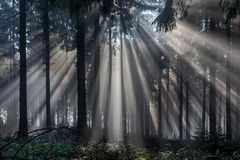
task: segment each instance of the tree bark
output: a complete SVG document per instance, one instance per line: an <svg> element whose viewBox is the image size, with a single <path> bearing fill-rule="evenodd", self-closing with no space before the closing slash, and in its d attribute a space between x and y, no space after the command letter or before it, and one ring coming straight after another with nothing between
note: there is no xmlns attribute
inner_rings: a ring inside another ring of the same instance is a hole
<svg viewBox="0 0 240 160"><path fill-rule="evenodd" d="M180 56L177 60L177 64L176 69L177 67L177 74L176 72L177 76L176 75L177 79L177 91L178 99L179 115L179 139L182 140L183 138L183 78L182 71L180 71L179 66L181 63L182 61Z"/></svg>
<svg viewBox="0 0 240 160"><path fill-rule="evenodd" d="M216 129L216 88L215 90L216 86L215 83L216 71L216 67L215 63L211 63L210 66L210 116L209 114L210 118L210 139L211 141L215 141L216 139L216 134L217 136Z"/></svg>
<svg viewBox="0 0 240 160"><path fill-rule="evenodd" d="M28 129L27 109L27 73L26 54L26 0L20 0L20 24L19 28L20 42L20 111L19 128L18 137L27 137Z"/></svg>
<svg viewBox="0 0 240 160"><path fill-rule="evenodd" d="M77 28L77 85L78 109L77 128L79 132L85 135L86 135L87 131L87 124L86 105L86 99L85 80L85 24L84 15L82 14L78 17Z"/></svg>
<svg viewBox="0 0 240 160"><path fill-rule="evenodd" d="M205 138L205 132L206 128L205 124L206 120L206 97L207 81L207 74L206 76L207 72L207 67L204 63L203 71L204 69L203 82L202 80L203 84L203 88L202 99L202 132L201 134L202 138Z"/></svg>
<svg viewBox="0 0 240 160"><path fill-rule="evenodd" d="M100 11L96 16L95 18L94 35L96 42L96 49L94 57L94 86L93 93L94 97L93 108L92 114L93 112L92 119L93 123L92 121L93 126L92 128L98 132L101 126L101 116L99 102L100 77L99 73L100 69L99 70L100 66L100 33L99 35L100 28L99 21L100 15Z"/></svg>
<svg viewBox="0 0 240 160"><path fill-rule="evenodd" d="M186 80L186 85L185 83L186 87L186 139L188 140L191 138L190 135L191 137L190 132L190 127L189 112L189 78L187 75ZM188 72L187 73L188 75Z"/></svg>
<svg viewBox="0 0 240 160"><path fill-rule="evenodd" d="M211 55L211 59L213 60L210 64L210 111L209 115L210 123L210 141L215 142L216 145L216 138L217 134L216 129L216 83L215 85L216 77L216 63L214 62L217 57L213 52L213 55ZM215 19L212 19L210 23L210 29L211 31L215 31Z"/></svg>
<svg viewBox="0 0 240 160"><path fill-rule="evenodd" d="M110 17L109 22L109 38L108 36L109 40L109 78L108 89L107 102L105 110L104 119L104 142L108 142L107 141L109 137L108 133L110 125L109 120L110 109L111 103L111 93L112 77L112 28L111 30L112 23L111 25L112 21L110 16L109 19Z"/></svg>
<svg viewBox="0 0 240 160"><path fill-rule="evenodd" d="M46 126L47 128L51 127L51 120L50 103L50 96L51 98L50 91L50 52L49 35L49 0L44 0L43 9L43 37L44 51L45 57L46 69L45 73L46 71Z"/></svg>
<svg viewBox="0 0 240 160"><path fill-rule="evenodd" d="M232 135L231 120L231 77L230 79L231 71L231 65L230 58L231 58L229 53L228 52L228 56L226 60L226 137L227 141L230 141L232 139ZM227 37L229 41L229 47L231 44L230 45L231 37L231 22L228 22L227 27L226 25L227 33Z"/></svg>
<svg viewBox="0 0 240 160"><path fill-rule="evenodd" d="M179 85L180 85L179 88L179 139L182 140L183 138L183 77L181 73L180 72L179 82L180 80Z"/></svg>
<svg viewBox="0 0 240 160"><path fill-rule="evenodd" d="M162 71L160 71L159 75L158 90L158 134L159 138L163 138L162 127Z"/></svg>

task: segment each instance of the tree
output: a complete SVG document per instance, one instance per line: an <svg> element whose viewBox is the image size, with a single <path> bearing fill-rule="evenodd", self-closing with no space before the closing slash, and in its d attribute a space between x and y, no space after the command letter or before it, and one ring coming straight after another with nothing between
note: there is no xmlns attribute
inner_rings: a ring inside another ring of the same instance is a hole
<svg viewBox="0 0 240 160"><path fill-rule="evenodd" d="M231 79L230 75L227 74L231 73L231 67L230 54L228 54L228 56L226 60L226 137L228 141L232 139L232 134L231 117ZM229 41L229 45L230 45L231 31L231 21L229 20L226 25L226 29L228 30L226 30L228 41Z"/></svg>
<svg viewBox="0 0 240 160"><path fill-rule="evenodd" d="M158 88L158 135L161 139L163 135L162 130L162 70L160 69L159 77Z"/></svg>
<svg viewBox="0 0 240 160"><path fill-rule="evenodd" d="M223 13L224 11L225 17L226 22L225 20L226 25L227 24L230 23L231 20L237 17L238 14L239 16L240 12L240 1L238 0L220 0L220 2L219 3L222 8Z"/></svg>
<svg viewBox="0 0 240 160"><path fill-rule="evenodd" d="M78 107L77 116L77 130L84 135L87 135L87 122L86 101L86 88L85 83L86 79L85 74L85 14L89 12L91 8L92 1L90 0L52 0L53 4L54 4L60 8L68 12L74 17L76 18L76 33L77 53L77 109Z"/></svg>
<svg viewBox="0 0 240 160"><path fill-rule="evenodd" d="M179 79L179 98L178 96L179 100L179 139L182 140L183 138L183 76L180 72Z"/></svg>
<svg viewBox="0 0 240 160"><path fill-rule="evenodd" d="M27 110L27 75L26 52L26 0L20 0L20 20L19 25L20 23L19 31L20 39L19 44L20 44L19 48L20 52L20 109L19 128L18 137L27 137L28 129Z"/></svg>
<svg viewBox="0 0 240 160"><path fill-rule="evenodd" d="M186 88L186 137L188 141L191 137L190 136L190 126L189 111L189 104L190 106L189 99L189 77L190 76L186 75L186 80L185 84ZM185 67L187 67L186 71L187 71L186 73L188 74L189 73L188 70L188 66Z"/></svg>
<svg viewBox="0 0 240 160"><path fill-rule="evenodd" d="M166 0L166 2L165 6L163 10L152 23L152 24L156 24L156 27L157 31L163 31L168 32L176 28L176 21L181 18L186 17L188 9L188 5L189 1L177 0Z"/></svg>
<svg viewBox="0 0 240 160"><path fill-rule="evenodd" d="M122 90L121 88L122 104L122 122L123 126L122 124L123 132L123 138L124 142L126 141L126 137L127 131L126 127L127 119L127 110L125 100L126 98L125 97L124 86L125 88L124 77L124 69L123 52L123 36L124 26L124 22L123 7L122 2L124 1L120 0L119 2L120 10L120 46L121 62L121 86Z"/></svg>
<svg viewBox="0 0 240 160"><path fill-rule="evenodd" d="M50 52L49 35L49 0L44 0L43 3L43 34L44 52L45 56L46 70L46 127L51 127L51 120L50 103L50 99L51 95L50 94Z"/></svg>
<svg viewBox="0 0 240 160"><path fill-rule="evenodd" d="M204 74L203 72L202 83L203 90L202 93L203 91L202 96L202 138L206 137L205 136L206 124L205 126L206 118L206 96L207 92L206 94L207 88L207 68L206 64L203 64L203 70Z"/></svg>
<svg viewBox="0 0 240 160"><path fill-rule="evenodd" d="M77 16L77 36L76 34L77 42L77 85L78 105L78 113L77 124L78 131L84 133L82 134L86 134L87 126L86 104L86 98L85 79L85 23L84 25L85 21L84 15L82 12L81 14Z"/></svg>
<svg viewBox="0 0 240 160"><path fill-rule="evenodd" d="M178 103L179 109L179 139L182 140L183 138L183 77L181 69L180 71L180 66L179 66L182 62L182 57L176 57L178 58L177 61L176 68L177 66L177 78L176 76L177 80L177 89L178 101L179 105Z"/></svg>
<svg viewBox="0 0 240 160"><path fill-rule="evenodd" d="M215 84L216 78L216 64L214 61L209 64L210 66L210 100L210 110L209 114L210 124L210 140L214 142L216 142L216 135L217 137L216 128L216 82ZM213 31L215 30L215 21L213 18L210 23L210 30ZM212 60L213 59L216 58L215 56L211 55Z"/></svg>
<svg viewBox="0 0 240 160"><path fill-rule="evenodd" d="M99 34L101 27L99 23L100 17L99 5L97 3L96 5L97 9L98 9L97 13L95 17L94 28L94 35L96 43L95 53L94 58L94 78L93 76L94 81L94 85L93 94L94 98L93 107L93 113L92 117L93 125L93 129L97 130L95 131L99 131L99 130L101 126L101 114L99 102L100 84L100 73L99 75L100 68L99 70L100 64L100 41L101 35Z"/></svg>
<svg viewBox="0 0 240 160"><path fill-rule="evenodd" d="M111 102L111 94L112 78L112 27L111 29L112 25L112 17L109 17L109 22L108 26L109 24L108 30L109 28L109 38L108 36L109 44L109 75L108 79L109 79L108 81L107 102L105 110L104 119L104 142L106 142L107 141L109 128L110 123L109 119L110 111L109 113Z"/></svg>

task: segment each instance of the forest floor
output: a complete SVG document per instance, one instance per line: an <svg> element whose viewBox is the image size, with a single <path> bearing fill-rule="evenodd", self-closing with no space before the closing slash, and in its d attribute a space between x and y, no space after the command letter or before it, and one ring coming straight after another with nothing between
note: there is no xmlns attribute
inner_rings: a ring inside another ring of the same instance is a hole
<svg viewBox="0 0 240 160"><path fill-rule="evenodd" d="M136 144L128 139L125 143L119 142L114 142L104 143L87 140L82 136L77 136L82 140L78 141L75 139L73 133L69 134L69 131L56 129L54 130L39 130L38 133L32 132L27 139L20 139L12 137L0 137L0 159L31 160L47 160L45 159L62 160L68 159L77 160L84 160L82 159L91 160L240 160L240 143L234 142L226 142L224 135L218 135L215 144L208 140L206 135L204 139L200 136L193 137L193 140L171 140L154 138L154 137L145 139L142 145Z"/></svg>

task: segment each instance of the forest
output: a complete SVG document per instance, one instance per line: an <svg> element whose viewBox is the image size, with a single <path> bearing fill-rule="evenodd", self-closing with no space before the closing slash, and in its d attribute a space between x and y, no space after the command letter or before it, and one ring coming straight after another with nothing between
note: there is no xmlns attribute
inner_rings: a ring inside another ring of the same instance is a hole
<svg viewBox="0 0 240 160"><path fill-rule="evenodd" d="M240 23L240 0L0 0L0 160L117 160L240 160Z"/></svg>

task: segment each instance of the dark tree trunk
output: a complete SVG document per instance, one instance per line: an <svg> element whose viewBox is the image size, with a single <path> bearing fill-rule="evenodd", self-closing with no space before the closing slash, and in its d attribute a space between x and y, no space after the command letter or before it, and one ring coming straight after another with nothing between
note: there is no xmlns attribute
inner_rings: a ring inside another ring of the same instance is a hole
<svg viewBox="0 0 240 160"><path fill-rule="evenodd" d="M126 122L127 117L126 116L127 110L126 108L124 86L125 86L124 81L124 69L123 52L123 29L124 31L123 24L124 26L123 22L124 18L123 20L122 5L122 0L119 1L120 11L120 46L121 62L121 88L122 104L122 121L123 137L123 141L126 142L126 124L127 120Z"/></svg>
<svg viewBox="0 0 240 160"><path fill-rule="evenodd" d="M222 96L220 92L218 95L219 103L218 108L219 106L218 122L219 120L218 129L219 130L221 130L222 114Z"/></svg>
<svg viewBox="0 0 240 160"><path fill-rule="evenodd" d="M232 138L231 120L231 79L230 77L231 73L230 54L228 54L228 56L226 60L226 137L227 141L230 141ZM229 41L229 47L230 45L231 31L231 27L230 24L232 23L228 22L226 27L227 31L227 37Z"/></svg>
<svg viewBox="0 0 240 160"><path fill-rule="evenodd" d="M146 129L145 127L146 131L145 129L146 135L145 134L146 138L149 138L150 134L151 125L150 127L151 123L150 125L150 107L148 103L145 104L146 114L146 123L145 121L146 125Z"/></svg>
<svg viewBox="0 0 240 160"><path fill-rule="evenodd" d="M6 131L8 131L8 133L12 133L14 128L16 127L17 121L17 113L16 104L15 106L16 101L14 97L15 97L17 93L14 93L9 96L7 110L7 126L8 126ZM17 70L16 66L15 49L14 45L15 41L15 34L16 34L14 25L10 25L11 33L10 35L12 44L11 49L10 69L10 76L8 81L9 85L15 80L17 76L16 75L16 70ZM15 1L12 1L12 6L10 7L14 8L15 6Z"/></svg>
<svg viewBox="0 0 240 160"><path fill-rule="evenodd" d="M180 56L177 60L176 68L177 88L177 93L178 99L179 115L179 139L182 140L183 138L183 78L182 71L180 69L180 65L182 61L181 57Z"/></svg>
<svg viewBox="0 0 240 160"><path fill-rule="evenodd" d="M180 72L179 83L179 139L182 140L183 138L183 77L181 73Z"/></svg>
<svg viewBox="0 0 240 160"><path fill-rule="evenodd" d="M124 67L123 60L123 37L122 30L121 28L120 35L120 50L121 54L120 52L121 56L121 87L122 103L122 120L123 126L122 124L124 143L126 140L126 114L127 110L126 109L125 99L124 86L125 86L124 83L124 69L123 65Z"/></svg>
<svg viewBox="0 0 240 160"><path fill-rule="evenodd" d="M228 74L226 77L226 137L228 141L232 139L232 135L231 122L231 94L230 96L231 92L231 87L230 78ZM226 64L226 73L229 74L230 72L230 61L228 56Z"/></svg>
<svg viewBox="0 0 240 160"><path fill-rule="evenodd" d="M144 107L143 103L144 103L143 95L142 92L143 93L142 90L139 89L141 92L142 93L138 93L138 101L139 115L138 124L139 122L139 127L140 137L142 137L143 139L144 135Z"/></svg>
<svg viewBox="0 0 240 160"><path fill-rule="evenodd" d="M43 36L44 52L45 56L46 70L46 126L47 128L51 127L51 123L50 102L50 96L51 98L50 91L50 52L49 35L49 0L44 0L43 9Z"/></svg>
<svg viewBox="0 0 240 160"><path fill-rule="evenodd" d="M111 102L111 93L112 77L112 28L111 30L112 23L111 18L110 16L109 23L109 78L108 89L107 102L105 110L104 119L104 142L107 142L109 127L110 127L109 118Z"/></svg>
<svg viewBox="0 0 240 160"><path fill-rule="evenodd" d="M189 78L187 75L186 80L186 85L185 83L186 87L186 138L188 141L191 137L190 136L190 127L189 112ZM188 75L188 72L187 73Z"/></svg>
<svg viewBox="0 0 240 160"><path fill-rule="evenodd" d="M27 137L28 129L27 110L27 73L26 54L26 0L20 0L20 25L19 29L20 39L20 111L19 128L18 137Z"/></svg>
<svg viewBox="0 0 240 160"><path fill-rule="evenodd" d="M162 71L160 71L159 75L158 90L158 134L159 138L162 138L163 137L162 128Z"/></svg>
<svg viewBox="0 0 240 160"><path fill-rule="evenodd" d="M236 122L240 122L240 110L238 106L236 108ZM236 131L237 136L236 134L236 139L239 140L240 138L240 133L238 132L240 128L240 124L238 123L236 123L236 129L237 133ZM240 91L238 86L237 88L237 104L240 104L240 96L239 98L240 95Z"/></svg>
<svg viewBox="0 0 240 160"><path fill-rule="evenodd" d="M205 132L206 128L205 124L206 120L206 98L207 82L207 74L206 76L207 72L207 67L204 63L203 71L204 69L203 82L203 87L202 102L202 131L201 135L202 133L202 138L205 138Z"/></svg>
<svg viewBox="0 0 240 160"><path fill-rule="evenodd" d="M210 118L210 139L211 141L215 141L216 137L216 90L215 86L216 87L215 83L216 71L216 65L213 63L211 63L210 66L210 116L209 114Z"/></svg>
<svg viewBox="0 0 240 160"><path fill-rule="evenodd" d="M86 135L87 131L87 124L86 105L86 99L85 80L85 24L84 15L82 14L78 17L77 28L77 98L78 110L77 127L78 131L83 134Z"/></svg>
<svg viewBox="0 0 240 160"><path fill-rule="evenodd" d="M99 102L99 92L100 84L100 77L99 73L100 69L99 70L100 66L99 64L100 62L100 32L99 34L100 29L99 20L100 16L100 12L98 13L97 14L95 18L94 35L94 36L96 40L96 48L94 58L94 86L93 93L94 97L93 108L92 114L93 112L92 119L93 129L96 129L94 130L99 131L101 124L101 116Z"/></svg>
<svg viewBox="0 0 240 160"><path fill-rule="evenodd" d="M170 120L171 119L170 104L170 89L169 91L170 87L170 66L168 66L167 69L166 85L167 90L167 94L166 97L167 95L167 100L166 104L167 108L166 107L167 113L166 119L169 131L170 133L172 129L171 130L171 126L172 128Z"/></svg>
<svg viewBox="0 0 240 160"><path fill-rule="evenodd" d="M209 105L210 109L209 117L210 121L210 140L216 143L216 135L217 137L216 128L216 83L215 85L216 77L216 66L215 62L214 62L217 57L214 53L211 55L211 59L213 60L210 64L210 107ZM210 23L210 29L211 31L215 31L215 19L212 19Z"/></svg>

